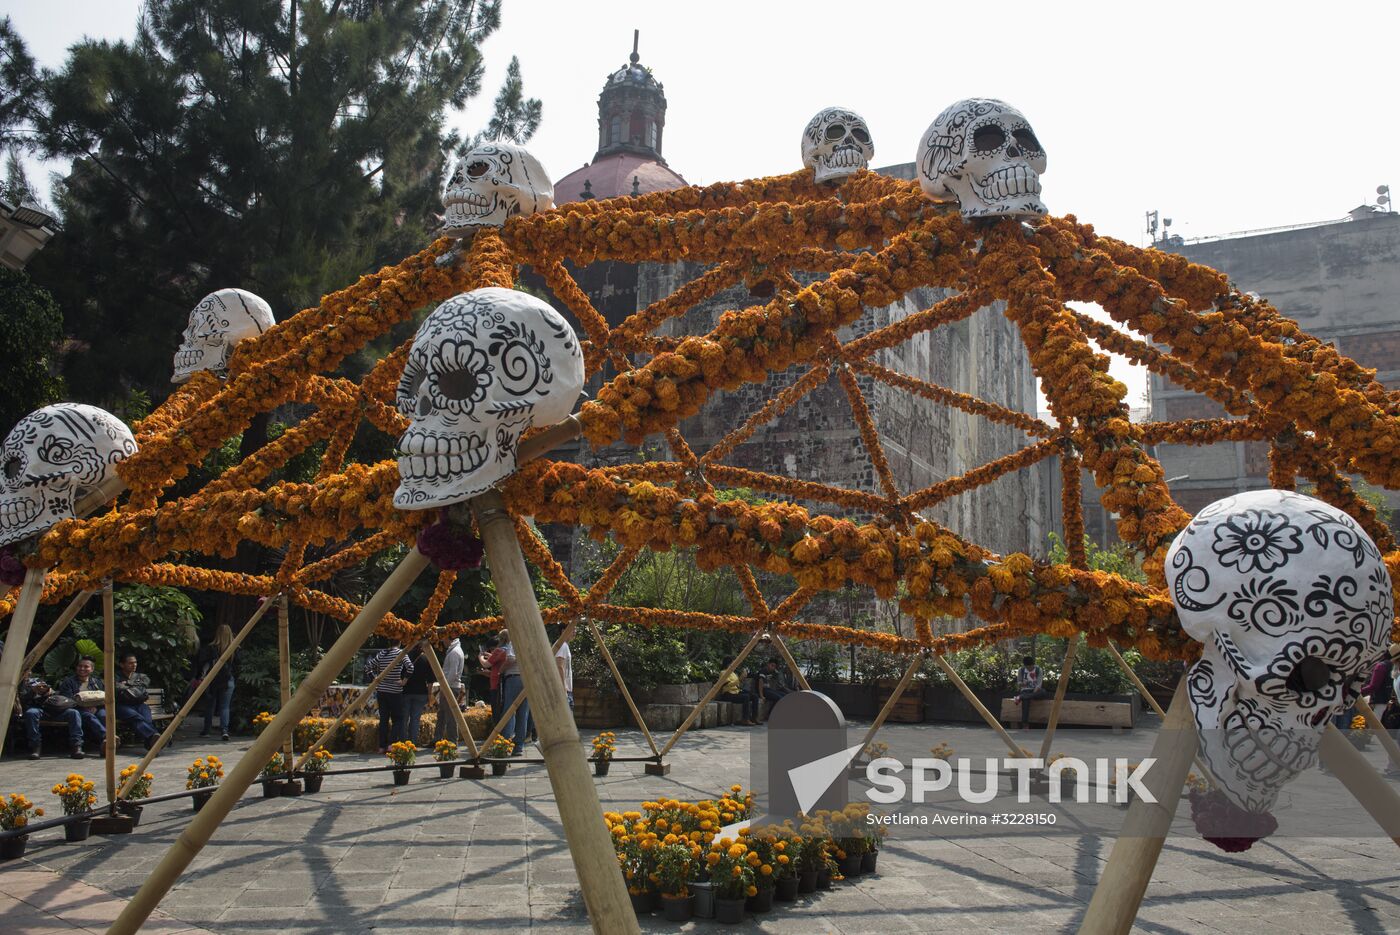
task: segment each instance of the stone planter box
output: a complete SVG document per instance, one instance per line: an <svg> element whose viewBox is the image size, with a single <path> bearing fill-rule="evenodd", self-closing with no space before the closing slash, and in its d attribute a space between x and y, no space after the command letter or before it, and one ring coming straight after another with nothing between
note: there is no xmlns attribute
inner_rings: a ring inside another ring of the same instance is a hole
<svg viewBox="0 0 1400 935"><path fill-rule="evenodd" d="M576 683L574 693L574 717L577 727L598 728L602 729L630 725L631 717L619 692L602 691L592 686Z"/></svg>

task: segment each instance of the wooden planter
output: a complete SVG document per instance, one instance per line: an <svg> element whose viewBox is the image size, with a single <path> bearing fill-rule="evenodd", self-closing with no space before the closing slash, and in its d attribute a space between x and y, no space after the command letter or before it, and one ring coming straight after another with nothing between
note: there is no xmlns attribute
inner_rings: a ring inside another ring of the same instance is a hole
<svg viewBox="0 0 1400 935"><path fill-rule="evenodd" d="M598 728L607 728L623 726L629 723L630 718L620 694L615 692L601 691L592 686L576 684L574 692L574 719L577 727Z"/></svg>
<svg viewBox="0 0 1400 935"><path fill-rule="evenodd" d="M885 721L893 723L922 723L925 718L923 685L917 682L910 682ZM899 684L897 680L881 680L875 684L875 707L877 712L883 708Z"/></svg>

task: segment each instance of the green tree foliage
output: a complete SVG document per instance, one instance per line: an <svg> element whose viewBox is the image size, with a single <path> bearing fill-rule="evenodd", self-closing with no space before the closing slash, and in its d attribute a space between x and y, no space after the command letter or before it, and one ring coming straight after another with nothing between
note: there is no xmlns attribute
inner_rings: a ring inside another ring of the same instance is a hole
<svg viewBox="0 0 1400 935"><path fill-rule="evenodd" d="M177 697L186 685L190 656L197 646L197 624L201 618L199 608L178 588L122 584L114 589L114 636L118 659L127 652L137 653L139 670L149 675L154 687L165 689L171 698ZM102 676L100 645L103 637L102 618L88 616L75 621L67 635L42 661L43 670L50 679L71 673L78 655L93 655L98 664L97 675Z"/></svg>
<svg viewBox="0 0 1400 935"><path fill-rule="evenodd" d="M62 336L62 319L53 297L45 290L34 284L26 272L0 268L0 309L4 317L4 328L0 332L0 357L5 363L0 369L0 433L6 432L22 417L37 408L63 398L63 381L51 375L50 368Z"/></svg>
<svg viewBox="0 0 1400 935"><path fill-rule="evenodd" d="M132 42L85 41L73 47L63 69L39 74L28 106L10 120L26 124L21 138L47 157L72 159L72 170L53 193L64 227L33 268L36 279L54 290L75 345L64 364L72 390L81 398L103 401L140 386L161 399L168 391L169 363L190 309L209 290L236 285L259 293L283 318L365 273L422 248L435 236L443 155L460 141L445 129L444 115L480 93L483 70L482 42L499 26L500 3L475 0L148 0ZM523 97L518 67L508 77L492 127L516 137L528 135L538 123L540 103ZM0 82L21 87L33 70L13 32L0 35Z"/></svg>

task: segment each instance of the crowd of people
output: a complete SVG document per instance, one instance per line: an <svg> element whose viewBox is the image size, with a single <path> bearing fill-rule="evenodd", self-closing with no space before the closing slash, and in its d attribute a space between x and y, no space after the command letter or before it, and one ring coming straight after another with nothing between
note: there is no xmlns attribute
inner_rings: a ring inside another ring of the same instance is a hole
<svg viewBox="0 0 1400 935"><path fill-rule="evenodd" d="M73 759L84 759L86 749L101 749L107 738L106 685L96 674L93 658L83 656L76 661L73 672L53 686L32 672L22 679L18 691L18 714L23 723L30 759L38 759L43 755L42 722L58 722L66 729L68 754ZM148 703L151 687L149 676L139 671L139 661L135 653L127 652L120 656L114 688L115 713L118 724L129 728L147 749L151 748L159 735Z"/></svg>

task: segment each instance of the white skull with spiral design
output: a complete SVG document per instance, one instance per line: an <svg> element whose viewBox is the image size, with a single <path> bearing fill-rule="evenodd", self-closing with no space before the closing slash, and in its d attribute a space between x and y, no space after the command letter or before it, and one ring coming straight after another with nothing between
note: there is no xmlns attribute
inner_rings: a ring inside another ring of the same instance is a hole
<svg viewBox="0 0 1400 935"><path fill-rule="evenodd" d="M175 355L171 383L185 383L197 371L210 371L222 380L226 377L230 357L239 341L262 334L276 323L270 305L260 297L243 289L225 288L205 296L191 312L180 346Z"/></svg>
<svg viewBox="0 0 1400 935"><path fill-rule="evenodd" d="M804 165L814 170L814 180L818 183L840 181L867 167L874 156L874 147L867 123L860 115L842 107L828 107L817 113L804 128L801 144L801 150Z"/></svg>
<svg viewBox="0 0 1400 935"><path fill-rule="evenodd" d="M1386 649L1394 614L1391 578L1375 544L1350 516L1322 501L1289 491L1257 490L1222 499L1204 508L1174 540L1166 559L1166 576L1183 628L1205 648L1188 673L1188 691L1206 765L1231 801L1248 811L1261 812L1271 807L1282 785L1315 762L1320 730L1354 701L1371 667Z"/></svg>
<svg viewBox="0 0 1400 935"><path fill-rule="evenodd" d="M489 488L516 470L516 445L526 428L551 426L570 415L583 387L584 371L580 345L569 323L547 303L526 293L491 286L458 295L441 304L420 326L397 388L397 407L412 423L398 440L400 484L393 501L400 509L427 509L458 503Z"/></svg>
<svg viewBox="0 0 1400 935"><path fill-rule="evenodd" d="M37 409L20 420L3 441L3 470L0 474L0 546L8 545L46 530L62 520L74 518L74 503L81 493L110 479L116 464L136 451L137 445L129 428L117 417L97 407L72 403L59 403Z"/></svg>
<svg viewBox="0 0 1400 935"><path fill-rule="evenodd" d="M1047 171L1047 153L1025 117L1011 105L996 99L973 98L960 101L946 108L924 133L916 162L919 183L926 195L937 200L949 195L956 197L964 218L991 217L1040 217L1047 213L1041 195L1040 177Z"/></svg>
<svg viewBox="0 0 1400 935"><path fill-rule="evenodd" d="M539 161L524 148L504 142L489 142L477 146L460 159L447 181L443 195L444 211L443 233L461 235L483 226L500 226L515 215L529 215L552 208L553 185Z"/></svg>

